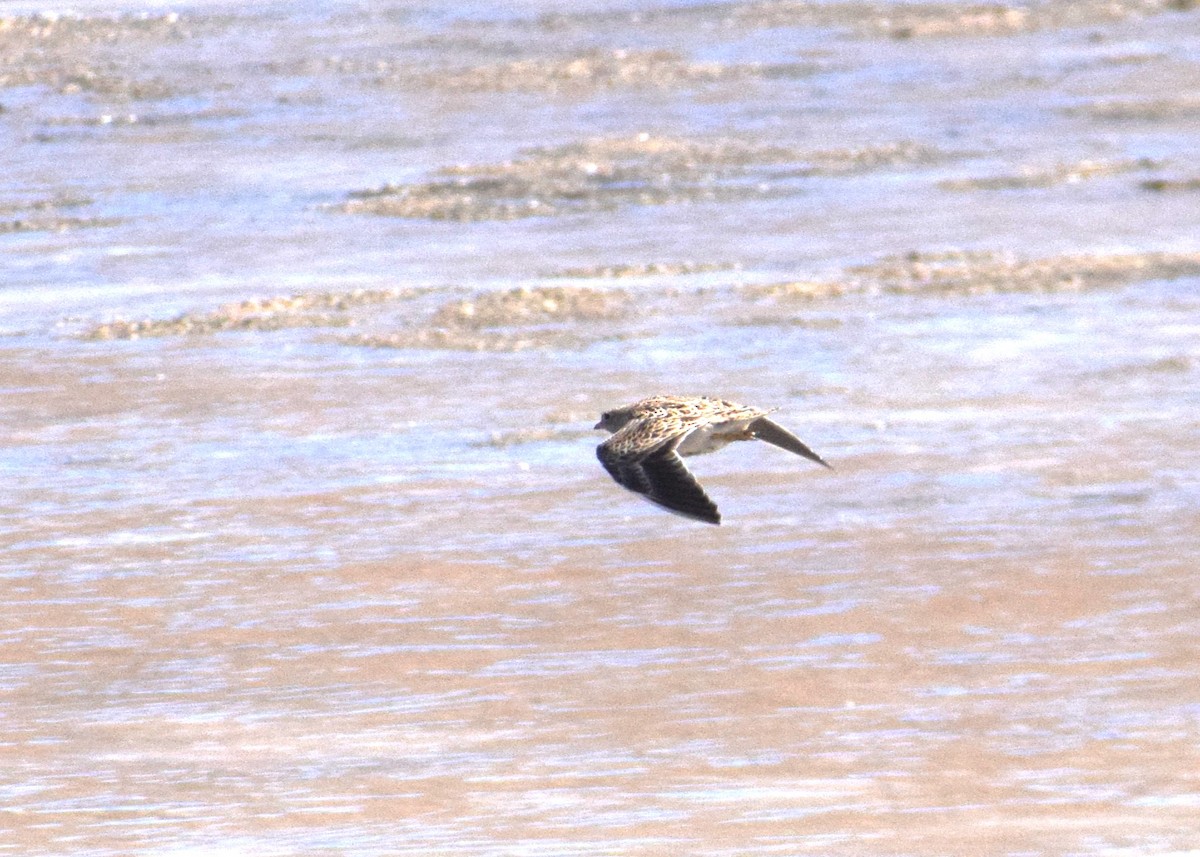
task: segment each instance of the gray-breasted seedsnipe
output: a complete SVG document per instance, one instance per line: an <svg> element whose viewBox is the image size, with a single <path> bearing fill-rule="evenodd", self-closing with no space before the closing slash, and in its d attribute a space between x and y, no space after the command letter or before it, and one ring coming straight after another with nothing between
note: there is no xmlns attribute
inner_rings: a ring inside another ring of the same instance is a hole
<svg viewBox="0 0 1200 857"><path fill-rule="evenodd" d="M712 524L719 524L721 519L718 509L686 467L681 457L712 452L735 440L762 440L806 458L828 468L828 464L799 439L767 417L768 411L710 397L655 396L605 412L595 427L614 433L596 449L601 463L618 484L677 514Z"/></svg>

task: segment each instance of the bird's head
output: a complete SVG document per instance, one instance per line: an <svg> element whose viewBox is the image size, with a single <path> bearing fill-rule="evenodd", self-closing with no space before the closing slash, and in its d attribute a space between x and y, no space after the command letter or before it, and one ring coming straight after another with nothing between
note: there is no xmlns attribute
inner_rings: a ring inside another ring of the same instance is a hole
<svg viewBox="0 0 1200 857"><path fill-rule="evenodd" d="M597 430L605 430L611 433L616 432L627 424L633 418L633 409L628 407L606 411L602 414L600 420L593 428Z"/></svg>

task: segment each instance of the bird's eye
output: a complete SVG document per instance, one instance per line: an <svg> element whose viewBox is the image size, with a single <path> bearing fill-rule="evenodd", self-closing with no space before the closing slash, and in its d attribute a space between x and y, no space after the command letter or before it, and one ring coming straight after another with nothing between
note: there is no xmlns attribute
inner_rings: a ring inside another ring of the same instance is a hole
<svg viewBox="0 0 1200 857"><path fill-rule="evenodd" d="M602 421L603 421L607 422L611 417L611 412L604 412L602 415Z"/></svg>

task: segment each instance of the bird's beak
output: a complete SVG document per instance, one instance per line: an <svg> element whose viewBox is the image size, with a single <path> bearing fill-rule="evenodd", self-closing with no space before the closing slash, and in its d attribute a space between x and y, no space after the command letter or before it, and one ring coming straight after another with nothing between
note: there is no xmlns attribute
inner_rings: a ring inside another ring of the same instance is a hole
<svg viewBox="0 0 1200 857"><path fill-rule="evenodd" d="M604 428L603 424L603 420L601 420L594 426L594 430L600 430Z"/></svg>

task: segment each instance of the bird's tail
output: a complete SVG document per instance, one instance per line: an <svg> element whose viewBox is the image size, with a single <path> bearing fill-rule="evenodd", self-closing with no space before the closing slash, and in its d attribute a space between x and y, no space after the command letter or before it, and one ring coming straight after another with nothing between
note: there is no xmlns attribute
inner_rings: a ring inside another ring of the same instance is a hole
<svg viewBox="0 0 1200 857"><path fill-rule="evenodd" d="M806 458L827 468L833 468L798 438L765 416L757 419L750 424L750 429L756 438Z"/></svg>

